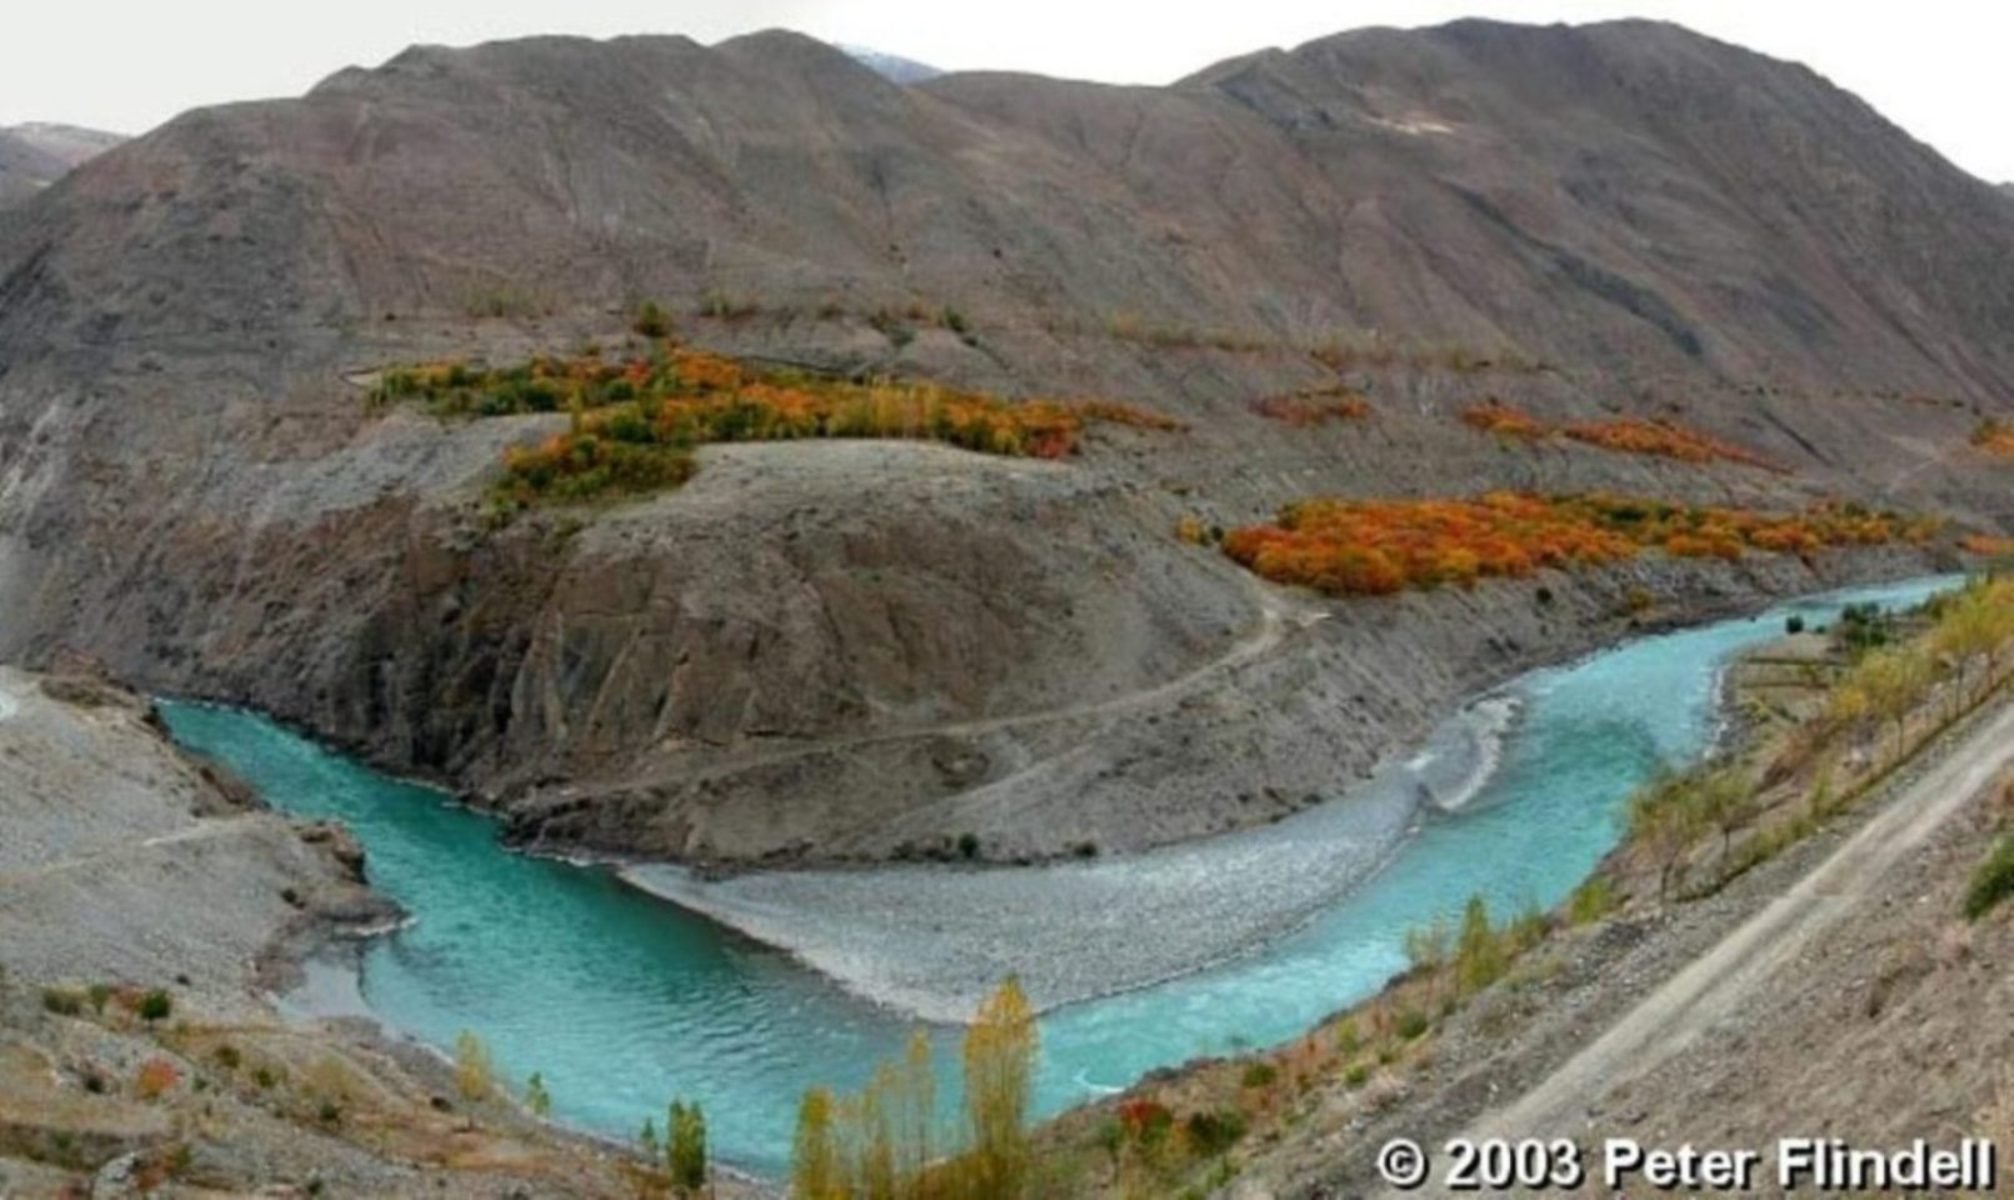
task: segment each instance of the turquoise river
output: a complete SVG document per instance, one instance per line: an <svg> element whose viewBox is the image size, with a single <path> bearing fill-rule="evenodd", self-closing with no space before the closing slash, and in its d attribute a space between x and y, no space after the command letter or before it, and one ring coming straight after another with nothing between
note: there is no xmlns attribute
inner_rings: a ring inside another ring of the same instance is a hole
<svg viewBox="0 0 2014 1200"><path fill-rule="evenodd" d="M367 848L369 880L412 914L407 927L370 942L361 959L360 992L388 1027L443 1048L463 1029L479 1031L510 1078L542 1072L560 1117L583 1129L624 1137L679 1096L703 1102L718 1155L761 1172L785 1165L798 1097L814 1083L854 1088L907 1038L909 1023L842 990L790 958L619 882L608 870L507 853L491 820L448 803L442 793L382 776L247 712L165 701L162 709L177 740L244 776L280 811L347 822ZM1508 686L1525 707L1483 792L1458 814L1430 816L1383 869L1307 926L1234 961L1154 987L1064 1007L1042 1018L1039 1105L1049 1112L1193 1056L1284 1041L1338 1008L1374 992L1403 965L1402 933L1483 894L1497 911L1563 899L1615 842L1623 800L1659 764L1701 755L1714 732L1717 670L1733 652L1779 633L1790 611L1822 623L1847 599L1910 605L1955 580L1939 578L1813 597L1759 615L1635 641L1563 667L1535 672ZM948 1091L957 1031L936 1029Z"/></svg>

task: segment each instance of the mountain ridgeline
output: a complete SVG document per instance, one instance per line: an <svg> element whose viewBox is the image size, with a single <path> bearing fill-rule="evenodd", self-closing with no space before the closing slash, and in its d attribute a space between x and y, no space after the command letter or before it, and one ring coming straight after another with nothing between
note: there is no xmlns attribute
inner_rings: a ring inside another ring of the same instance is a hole
<svg viewBox="0 0 2014 1200"><path fill-rule="evenodd" d="M119 135L69 126L33 123L0 129L0 207L28 199L78 165L125 140Z"/></svg>
<svg viewBox="0 0 2014 1200"><path fill-rule="evenodd" d="M0 213L0 657L33 661L73 648L146 686L256 704L390 764L466 787L507 812L517 836L738 863L963 851L998 859L1146 845L1263 820L1324 796L1467 690L1621 632L1650 594L1674 620L1826 581L1920 567L1903 551L1738 562L1647 562L1585 576L1313 609L1171 531L1248 524L1303 496L1600 490L1783 510L1826 497L1940 513L1989 532L2014 522L2005 466L1971 440L2014 408L2014 205L1812 72L1656 23L1537 28L1469 21L1417 32L1366 30L1228 61L1162 89L959 72L901 86L834 47L782 32L702 46L679 36L411 48L379 68L343 70L300 98L191 111ZM1060 464L872 442L712 447L681 491L495 525L479 511L505 447L566 427L563 415L453 422L365 403L374 373L401 363L518 361L599 341L614 355L642 302L662 304L685 340L753 360L845 375L928 378L1008 396L1101 397L1154 408L1187 430L1108 429ZM1671 420L1741 450L1706 464L1611 452L1595 441L1493 437L1459 418L1481 405L1549 423ZM1344 389L1368 418L1311 428L1268 400Z"/></svg>
<svg viewBox="0 0 2014 1200"><path fill-rule="evenodd" d="M1552 360L1714 371L1737 379L1996 392L2009 366L1998 338L2014 302L2007 214L1991 192L1813 73L1657 24L1542 29L1468 22L1422 32L1366 31L1223 63L1168 88L1121 88L1001 74L959 74L901 88L831 47L784 32L743 37L709 49L681 38L539 39L456 50L416 47L377 69L338 73L302 99L194 111L146 137L6 238L10 260L46 247L51 271L80 286L117 251L128 288L194 288L158 310L119 311L120 288L91 287L79 321L113 314L136 332L258 320L258 306L228 289L229 279L281 271L265 304L300 304L327 321L449 310L489 290L560 308L634 296L730 295L771 305L940 298L981 318L1038 325L1129 316L1151 323L1312 339L1352 327L1516 346ZM220 240L172 219L218 208L245 231Z"/></svg>

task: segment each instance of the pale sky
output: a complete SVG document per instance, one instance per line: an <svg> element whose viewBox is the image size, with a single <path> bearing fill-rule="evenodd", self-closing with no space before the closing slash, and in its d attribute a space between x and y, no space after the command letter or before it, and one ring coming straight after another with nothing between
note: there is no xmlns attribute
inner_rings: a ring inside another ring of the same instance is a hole
<svg viewBox="0 0 2014 1200"><path fill-rule="evenodd" d="M1965 168L1994 181L2014 180L2014 140L2005 117L2014 110L2014 73L2005 65L2014 36L2014 5L1971 0L1916 0L1907 4L1749 0L1236 0L1214 3L1042 0L957 4L928 0L345 0L307 3L266 0L20 0L0 20L7 47L0 73L0 125L45 119L136 134L191 106L297 93L346 65L375 65L415 42L458 45L537 33L682 33L704 42L768 27L790 27L833 42L866 46L950 69L1011 69L1110 82L1164 83L1226 57L1370 25L1419 26L1472 15L1542 23L1638 16L1667 19L1762 52L1808 63Z"/></svg>

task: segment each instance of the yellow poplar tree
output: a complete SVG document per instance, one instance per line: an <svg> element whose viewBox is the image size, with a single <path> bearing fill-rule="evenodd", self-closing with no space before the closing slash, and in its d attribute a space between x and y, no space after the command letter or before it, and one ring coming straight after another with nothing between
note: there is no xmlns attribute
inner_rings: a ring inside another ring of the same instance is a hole
<svg viewBox="0 0 2014 1200"><path fill-rule="evenodd" d="M928 1034L920 1028L912 1033L904 1061L906 1112L902 1113L903 1131L898 1158L898 1169L906 1182L904 1194L912 1196L922 1195L922 1181L933 1152L933 1132L936 1121L936 1082L932 1060L932 1047Z"/></svg>
<svg viewBox="0 0 2014 1200"><path fill-rule="evenodd" d="M800 1106L793 1150L792 1197L796 1200L843 1200L847 1193L842 1181L833 1129L835 1102L832 1092L824 1088L813 1088L805 1093Z"/></svg>
<svg viewBox="0 0 2014 1200"><path fill-rule="evenodd" d="M1025 1128L1031 1100L1031 1083L1038 1036L1033 1011L1016 978L1010 976L983 1004L963 1043L963 1058L967 1113L973 1140L970 1156L975 1196L988 1200L1009 1200L1022 1194L1026 1182L1028 1157Z"/></svg>
<svg viewBox="0 0 2014 1200"><path fill-rule="evenodd" d="M457 1089L464 1099L470 1101L481 1101L489 1098L493 1088L493 1070L488 1050L478 1035L467 1029L458 1034L455 1047L455 1076Z"/></svg>
<svg viewBox="0 0 2014 1200"><path fill-rule="evenodd" d="M882 1063L856 1103L854 1115L857 1123L857 1175L864 1200L895 1200L897 1183L896 1156L891 1117L897 1117L901 1100L901 1077L894 1065Z"/></svg>

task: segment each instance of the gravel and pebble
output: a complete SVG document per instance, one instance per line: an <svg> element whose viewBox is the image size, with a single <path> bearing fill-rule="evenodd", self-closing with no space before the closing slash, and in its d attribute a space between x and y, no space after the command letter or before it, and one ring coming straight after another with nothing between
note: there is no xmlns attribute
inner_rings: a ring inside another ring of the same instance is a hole
<svg viewBox="0 0 2014 1200"><path fill-rule="evenodd" d="M1496 747L1515 710L1508 698L1494 697L1465 708L1436 728L1426 745L1336 801L1311 807L1270 825L1118 859L1068 862L1011 870L919 866L765 873L710 880L677 865L630 865L621 871L628 882L790 952L858 994L930 1021L967 1020L979 1001L1005 974L1016 974L1038 1008L1046 1009L1162 982L1260 947L1303 924L1375 870L1412 828L1422 804L1454 809L1472 798L1495 763Z"/></svg>

